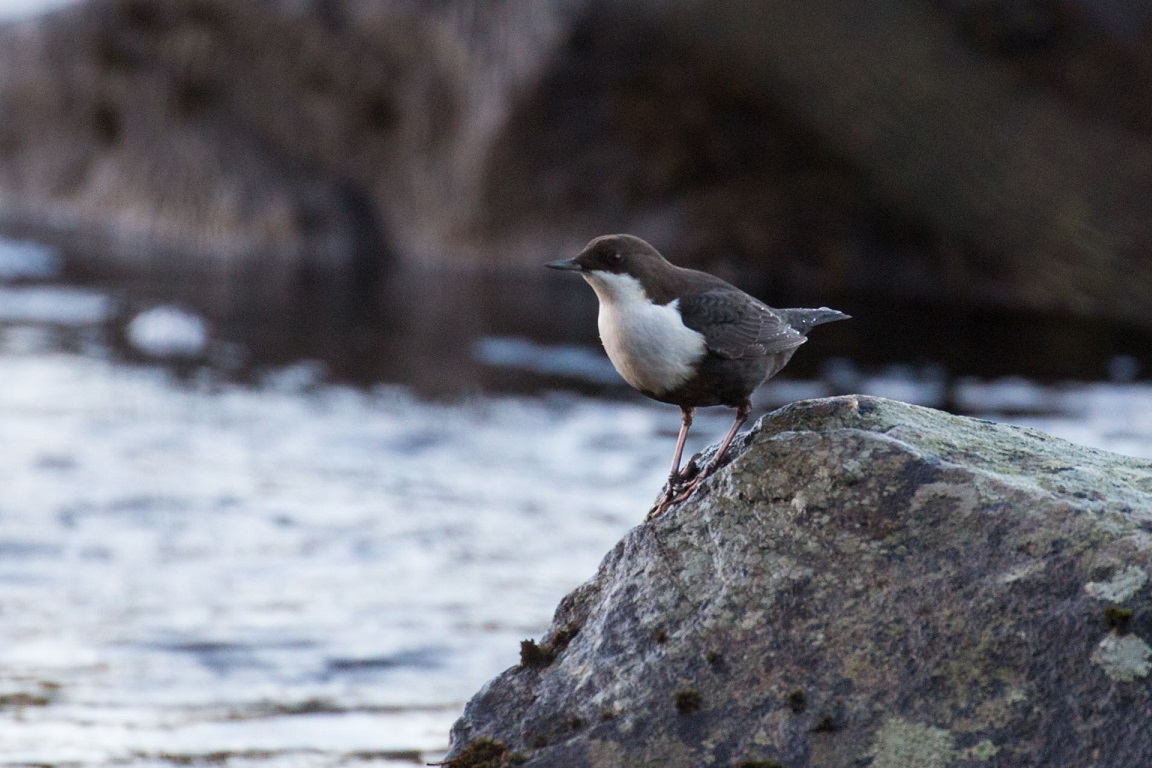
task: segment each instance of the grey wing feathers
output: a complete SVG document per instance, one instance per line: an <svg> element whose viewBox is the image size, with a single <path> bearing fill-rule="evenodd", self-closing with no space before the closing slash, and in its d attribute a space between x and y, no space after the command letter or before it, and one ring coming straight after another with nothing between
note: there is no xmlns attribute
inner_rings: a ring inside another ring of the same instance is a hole
<svg viewBox="0 0 1152 768"><path fill-rule="evenodd" d="M803 334L794 329L785 313L773 309L738 290L714 290L693 296L682 297L679 304L682 320L686 326L703 334L708 349L719 356L730 359L765 356L796 348L806 340Z"/></svg>

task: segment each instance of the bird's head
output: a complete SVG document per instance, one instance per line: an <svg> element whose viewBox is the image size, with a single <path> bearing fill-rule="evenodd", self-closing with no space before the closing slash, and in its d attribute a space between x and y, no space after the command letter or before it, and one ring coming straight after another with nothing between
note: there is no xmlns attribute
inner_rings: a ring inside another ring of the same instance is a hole
<svg viewBox="0 0 1152 768"><path fill-rule="evenodd" d="M554 269L580 272L591 283L597 278L609 278L613 275L625 275L644 281L648 276L672 267L655 248L641 238L626 234L603 235L590 241L578 255L571 259L549 262L545 266Z"/></svg>

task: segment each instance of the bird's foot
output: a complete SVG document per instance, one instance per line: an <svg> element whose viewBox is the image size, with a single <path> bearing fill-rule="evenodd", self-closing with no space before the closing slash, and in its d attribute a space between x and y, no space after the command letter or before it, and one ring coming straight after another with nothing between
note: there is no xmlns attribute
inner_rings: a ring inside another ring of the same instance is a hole
<svg viewBox="0 0 1152 768"><path fill-rule="evenodd" d="M649 521L661 516L672 507L687 500L705 477L698 475L692 480L683 484L675 485L667 484L659 500L648 513L645 519Z"/></svg>
<svg viewBox="0 0 1152 768"><path fill-rule="evenodd" d="M687 500L710 472L703 471L699 465L693 460L668 480L663 489L659 500L652 508L646 516L646 521L652 520L660 516L673 506Z"/></svg>
<svg viewBox="0 0 1152 768"><path fill-rule="evenodd" d="M661 495L660 500L649 510L644 521L651 521L664 514L672 505L672 499L671 492L667 490Z"/></svg>
<svg viewBox="0 0 1152 768"><path fill-rule="evenodd" d="M688 463L677 472L674 476L669 478L669 486L681 486L691 481L700 475L702 470L701 466L696 462L696 457L693 457Z"/></svg>

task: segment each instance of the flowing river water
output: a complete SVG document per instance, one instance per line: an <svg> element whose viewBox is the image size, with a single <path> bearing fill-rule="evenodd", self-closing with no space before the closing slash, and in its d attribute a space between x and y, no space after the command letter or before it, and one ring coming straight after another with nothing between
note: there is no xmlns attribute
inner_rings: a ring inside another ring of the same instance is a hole
<svg viewBox="0 0 1152 768"><path fill-rule="evenodd" d="M662 483L678 423L677 410L628 395L588 335L573 342L546 328L528 335L463 306L467 287L437 300L417 296L387 341L357 340L356 322L341 324L334 354L315 346L307 323L228 337L229 328L177 307L150 310L138 297L68 281L51 251L8 242L0 250L0 765L136 766L203 764L238 766L414 765L438 759L465 700L492 676L517 662L520 640L541 635L559 598L592 575L599 560L630 527L639 524ZM1018 378L943 377L933 365L860 367L844 357L813 362L762 389L759 409L848 389L938 405L1037 427L1072 440L1134 455L1152 456L1152 385L1139 380L1139 361L1122 355L1107 361L1113 381L1041 384ZM729 413L701 413L689 449L697 450L724 433ZM399 375L346 368L349 358L397 355L407 353ZM523 295L522 303L563 301L583 285ZM463 312L473 330L465 334L449 321ZM517 304L515 290L496 304Z"/></svg>

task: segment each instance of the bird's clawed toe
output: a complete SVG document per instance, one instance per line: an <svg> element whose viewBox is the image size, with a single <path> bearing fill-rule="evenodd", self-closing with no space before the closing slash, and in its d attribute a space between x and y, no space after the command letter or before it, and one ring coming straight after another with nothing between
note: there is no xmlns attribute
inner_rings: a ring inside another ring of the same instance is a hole
<svg viewBox="0 0 1152 768"><path fill-rule="evenodd" d="M682 468L673 476L669 478L669 485L680 486L690 482L701 475L701 466L697 463L696 456L689 463Z"/></svg>
<svg viewBox="0 0 1152 768"><path fill-rule="evenodd" d="M660 499L648 513L645 520L651 520L662 515L673 506L687 500L699 485L710 473L703 471L694 459L674 475L670 476L661 493Z"/></svg>

